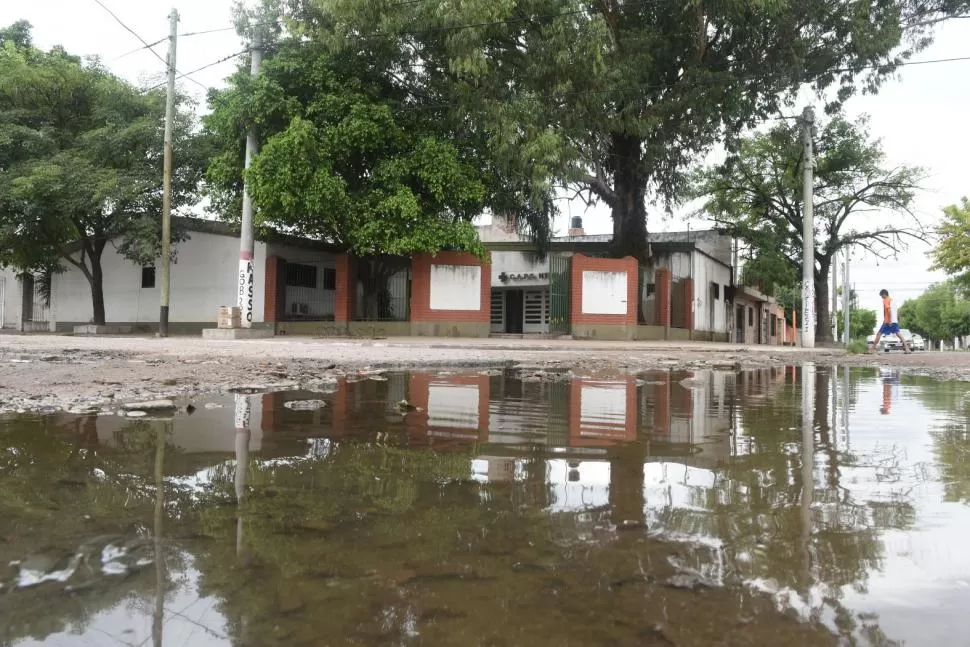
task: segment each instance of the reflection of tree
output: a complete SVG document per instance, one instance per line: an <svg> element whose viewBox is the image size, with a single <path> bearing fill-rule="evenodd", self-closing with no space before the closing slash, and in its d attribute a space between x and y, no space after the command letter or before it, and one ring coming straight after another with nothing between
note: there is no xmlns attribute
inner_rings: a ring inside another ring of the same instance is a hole
<svg viewBox="0 0 970 647"><path fill-rule="evenodd" d="M778 615L767 600L738 589L715 589L704 594L668 587L664 581L677 572L670 562L678 548L666 542L647 539L640 530L613 532L608 511L550 514L545 509L549 489L541 459L526 467L521 480L482 484L471 480L469 466L473 453L444 455L385 447L340 443L320 460L249 464L249 486L240 513L245 515L250 561L243 567L235 559L235 514L231 477L214 485L199 506L203 526L214 541L199 547L195 566L202 572L201 593L218 596L235 644L319 645L323 639L338 643L402 644L417 638L424 644L653 644L669 630L688 643L704 644L742 633L762 645L780 636L800 645L831 644L831 637L814 624L798 625ZM693 622L700 602L713 614L742 614L756 619L749 625L733 627Z"/></svg>
<svg viewBox="0 0 970 647"><path fill-rule="evenodd" d="M659 525L668 532L706 536L718 540L724 551L695 546L692 557L697 568L714 568L719 576L776 582L779 588L805 592L804 538L808 538L808 572L811 584L820 587L826 605L847 619L842 629L847 636L859 630L855 621L838 603L844 587L865 588L870 572L881 567L884 556L879 534L888 528L907 528L916 516L910 503L902 499L874 502L856 499L840 482L842 466L854 464L856 458L835 443L830 406L832 372L820 366L815 372L814 424L816 449L811 466L811 524L807 529L800 505L806 481L802 469L803 452L799 385L788 376L783 380L739 375L737 408L739 445L746 450L717 471L714 488L694 488L690 508L666 509L660 514ZM867 378L854 375L850 399Z"/></svg>
<svg viewBox="0 0 970 647"><path fill-rule="evenodd" d="M941 479L944 489L946 501L955 501L970 503L970 382L942 381L928 378L903 376L902 382L908 386L908 392L912 394L929 410L940 415L944 419L931 427L930 434L934 443L934 449L941 472Z"/></svg>
<svg viewBox="0 0 970 647"><path fill-rule="evenodd" d="M103 576L100 570L102 548L110 542L124 542L136 556L152 558L151 544L143 539L152 523L156 490L153 479L157 442L155 425L141 421L126 428L125 444L100 445L98 441L95 417L64 419L53 417L40 419L24 418L9 419L0 428L3 449L0 454L0 564L38 557L53 567L77 554L84 556L76 575L68 583L75 592L67 595L62 584L50 583L10 592L7 581L0 599L0 645L11 645L26 637L42 640L53 633L82 630L95 614L133 599L149 605L155 591L150 570L136 570L125 578ZM165 567L177 571L185 570L182 554L167 555ZM172 531L186 528L186 518L171 520ZM171 509L189 508L183 492ZM13 572L0 569L3 579Z"/></svg>

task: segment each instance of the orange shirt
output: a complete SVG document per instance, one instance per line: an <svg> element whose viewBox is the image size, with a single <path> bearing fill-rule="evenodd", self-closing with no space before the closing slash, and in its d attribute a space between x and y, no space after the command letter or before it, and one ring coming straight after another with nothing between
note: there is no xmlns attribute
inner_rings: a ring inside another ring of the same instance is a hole
<svg viewBox="0 0 970 647"><path fill-rule="evenodd" d="M886 324L890 324L894 323L892 320L892 302L890 297L882 297L883 304L884 322Z"/></svg>

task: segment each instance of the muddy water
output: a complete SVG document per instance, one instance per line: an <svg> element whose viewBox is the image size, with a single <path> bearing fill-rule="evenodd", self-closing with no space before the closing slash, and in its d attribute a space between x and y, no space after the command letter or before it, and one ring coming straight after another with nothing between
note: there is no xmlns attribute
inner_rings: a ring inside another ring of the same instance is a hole
<svg viewBox="0 0 970 647"><path fill-rule="evenodd" d="M0 420L0 645L26 645L918 645L965 644L970 600L970 428L970 384L933 382L870 369L808 367L743 372L651 373L621 381L559 380L546 375L390 374L341 383L333 394L281 393L198 399L191 414L132 420L114 415L19 417Z"/></svg>

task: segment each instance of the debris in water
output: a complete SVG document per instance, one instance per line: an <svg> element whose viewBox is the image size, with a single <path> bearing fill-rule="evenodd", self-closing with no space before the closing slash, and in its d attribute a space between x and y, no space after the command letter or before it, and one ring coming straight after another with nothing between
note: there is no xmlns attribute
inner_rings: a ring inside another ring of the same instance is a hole
<svg viewBox="0 0 970 647"><path fill-rule="evenodd" d="M322 400L317 400L311 399L309 400L297 400L285 402L283 406L288 409L299 411L313 411L326 407L326 402Z"/></svg>

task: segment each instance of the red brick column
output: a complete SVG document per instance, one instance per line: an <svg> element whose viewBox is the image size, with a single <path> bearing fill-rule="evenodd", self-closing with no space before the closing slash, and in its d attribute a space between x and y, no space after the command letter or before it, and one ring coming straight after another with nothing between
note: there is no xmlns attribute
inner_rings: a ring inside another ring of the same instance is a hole
<svg viewBox="0 0 970 647"><path fill-rule="evenodd" d="M653 405L654 403L652 427L655 434L670 435L670 393L671 389L669 373L664 375L653 386Z"/></svg>
<svg viewBox="0 0 970 647"><path fill-rule="evenodd" d="M684 280L685 299L684 306L685 310L684 315L685 326L687 329L692 331L694 327L694 284L693 279L688 278Z"/></svg>
<svg viewBox="0 0 970 647"><path fill-rule="evenodd" d="M263 321L268 324L279 322L281 317L280 306L280 297L282 296L279 292L282 259L275 256L267 256L265 264L264 301L264 314Z"/></svg>
<svg viewBox="0 0 970 647"><path fill-rule="evenodd" d="M356 260L348 254L337 254L336 259L336 275L335 308L334 318L336 322L348 322L353 320L356 297Z"/></svg>
<svg viewBox="0 0 970 647"><path fill-rule="evenodd" d="M655 272L655 287L656 305L655 310L657 317L656 325L669 328L671 321L671 271L665 267L658 267Z"/></svg>
<svg viewBox="0 0 970 647"><path fill-rule="evenodd" d="M635 326L637 322L638 305L639 267L637 262L632 256L618 259L588 257L582 254L575 254L571 260L571 293L570 314L571 324ZM618 315L604 314L584 314L582 309L583 297L583 271L622 272L627 273L627 313Z"/></svg>
<svg viewBox="0 0 970 647"><path fill-rule="evenodd" d="M455 323L488 323L490 319L491 279L491 267L489 263L484 263L471 254L458 252L440 252L435 255L423 254L415 255L412 260L411 321L420 323L427 322L445 321ZM430 306L431 270L432 265L479 266L481 270L480 295L480 310L432 310Z"/></svg>

